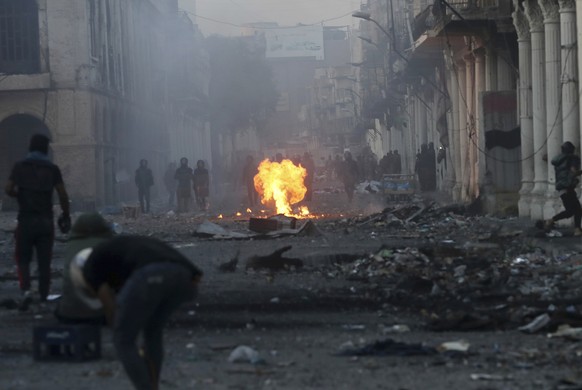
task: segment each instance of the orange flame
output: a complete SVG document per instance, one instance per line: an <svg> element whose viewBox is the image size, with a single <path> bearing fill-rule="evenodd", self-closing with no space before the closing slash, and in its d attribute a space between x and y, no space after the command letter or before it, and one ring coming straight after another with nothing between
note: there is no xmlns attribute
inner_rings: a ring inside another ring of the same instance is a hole
<svg viewBox="0 0 582 390"><path fill-rule="evenodd" d="M258 168L258 173L254 178L255 188L261 197L261 203L266 204L270 201L274 201L277 209L277 213L291 216L293 213L291 206L303 200L307 190L304 184L304 180L307 174L305 168L293 164L292 161L285 159L280 163L271 161L267 159L261 162Z"/></svg>

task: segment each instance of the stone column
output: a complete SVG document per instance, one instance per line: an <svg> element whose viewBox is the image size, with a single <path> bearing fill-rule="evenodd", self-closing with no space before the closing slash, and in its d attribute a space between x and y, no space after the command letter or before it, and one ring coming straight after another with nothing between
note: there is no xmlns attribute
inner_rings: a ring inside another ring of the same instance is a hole
<svg viewBox="0 0 582 390"><path fill-rule="evenodd" d="M459 147L460 169L460 175L459 179L461 184L461 189L460 200L463 201L467 200L468 187L467 182L469 165L468 164L468 133L467 106L468 100L466 86L466 66L464 61L460 61L456 63L457 69L457 73L459 100Z"/></svg>
<svg viewBox="0 0 582 390"><path fill-rule="evenodd" d="M446 184L444 185L442 190L448 192L454 199L454 187L456 182L455 177L454 150L454 115L453 98L450 92L448 94L448 103L450 106L450 110L446 110L447 135L448 143L446 150L444 164L446 167ZM446 67L443 73L445 78L444 82L446 86L444 90L449 91L451 86L451 82L454 75L450 70L450 65L445 53L445 59Z"/></svg>
<svg viewBox="0 0 582 390"><path fill-rule="evenodd" d="M519 193L520 197L518 204L519 215L525 217L530 217L530 212L531 192L534 186L534 151L533 128L532 105L532 75L530 26L523 11L519 6L518 1L514 0L514 4L516 10L513 14L513 18L518 36L519 60L519 112L520 122L522 185Z"/></svg>
<svg viewBox="0 0 582 390"><path fill-rule="evenodd" d="M416 93L413 96L414 108L413 106L414 122L414 141L415 145L418 145L419 141L420 133L420 109L419 107L421 103L420 102Z"/></svg>
<svg viewBox="0 0 582 390"><path fill-rule="evenodd" d="M476 183L475 169L476 159L475 146L478 142L476 130L477 130L476 121L475 98L475 60L472 54L465 56L466 73L467 119L468 127L467 132L468 138L467 142L468 152L466 179L469 200L475 199L476 195L475 191Z"/></svg>
<svg viewBox="0 0 582 390"><path fill-rule="evenodd" d="M577 76L578 64L578 54L576 38L576 10L574 0L560 0L560 11L561 43L562 53L561 57L562 69L561 81L562 83L562 111L563 141L571 141L578 149L580 140L578 94L579 84Z"/></svg>
<svg viewBox="0 0 582 390"><path fill-rule="evenodd" d="M413 100L414 102L414 143L417 149L420 144L421 124L421 118L420 120L421 112L420 107L422 104L419 99L418 96L414 96Z"/></svg>
<svg viewBox="0 0 582 390"><path fill-rule="evenodd" d="M451 121L449 124L450 131L449 148L454 175L454 182L452 190L452 196L454 201L459 201L461 192L461 179L462 181L461 170L460 130L459 119L459 103L460 99L459 94L459 78L457 65L452 58L453 54L445 50L445 60L447 65L448 73L450 74L449 81L449 92L451 99Z"/></svg>
<svg viewBox="0 0 582 390"><path fill-rule="evenodd" d="M561 207L561 202L555 190L555 171L551 163L551 159L560 153L562 141L562 118L561 101L562 97L561 86L561 50L560 27L559 8L556 0L537 0L544 15L545 45L545 61L546 89L545 93L546 99L546 120L548 183L546 194L546 202L543 215L545 219L551 218Z"/></svg>
<svg viewBox="0 0 582 390"><path fill-rule="evenodd" d="M474 109L475 115L475 139L474 151L475 155L474 168L475 183L474 188L475 198L479 195L481 186L484 182L486 170L487 170L486 161L486 155L480 151L485 151L485 135L483 127L484 123L481 95L486 88L486 75L485 50L481 48L474 51L475 63L475 89L474 93L475 97Z"/></svg>
<svg viewBox="0 0 582 390"><path fill-rule="evenodd" d="M427 112L427 108L424 104L428 104L424 93L420 92L419 91L419 95L422 100L423 101L419 101L419 121L420 119L419 126L419 145L428 143L427 139L428 129ZM421 83L421 91L423 91L426 87L424 83Z"/></svg>
<svg viewBox="0 0 582 390"><path fill-rule="evenodd" d="M413 86L408 86L407 110L407 114L409 119L407 128L408 130L406 135L407 139L407 142L405 146L405 154L402 158L403 160L402 172L409 174L414 174L414 165L416 157L415 122L415 108L416 102L413 93Z"/></svg>
<svg viewBox="0 0 582 390"><path fill-rule="evenodd" d="M543 219L543 208L545 201L545 195L547 187L547 174L548 168L546 162L542 159L547 150L546 143L546 118L545 95L545 61L543 16L536 0L527 0L523 3L526 16L529 22L531 37L531 50L532 54L531 58L532 70L532 93L533 117L534 171L534 187L531 192L530 215L532 219Z"/></svg>

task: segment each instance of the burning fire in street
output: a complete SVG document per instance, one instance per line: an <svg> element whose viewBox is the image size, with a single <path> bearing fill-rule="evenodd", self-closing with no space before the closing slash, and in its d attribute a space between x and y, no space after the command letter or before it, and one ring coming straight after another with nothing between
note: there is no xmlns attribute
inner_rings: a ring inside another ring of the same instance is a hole
<svg viewBox="0 0 582 390"><path fill-rule="evenodd" d="M271 161L267 159L261 162L258 168L258 173L254 178L254 185L261 198L261 202L265 205L274 200L278 215L279 213L287 216L304 217L310 214L309 210L304 205L296 216L293 211L292 206L302 201L307 191L304 182L307 172L305 168L294 165L292 161L285 159L280 163Z"/></svg>

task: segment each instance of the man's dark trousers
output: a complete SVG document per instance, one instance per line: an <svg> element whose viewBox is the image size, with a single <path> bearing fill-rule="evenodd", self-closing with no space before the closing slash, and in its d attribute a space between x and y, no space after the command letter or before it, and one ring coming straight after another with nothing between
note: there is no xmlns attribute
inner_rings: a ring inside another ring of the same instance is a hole
<svg viewBox="0 0 582 390"><path fill-rule="evenodd" d="M31 284L31 274L30 265L32 261L33 251L36 251L39 279L39 291L41 300L46 300L49 292L51 275L51 263L54 235L54 225L52 217L40 216L20 216L15 236L16 246L15 254L21 291L26 291L30 290Z"/></svg>
<svg viewBox="0 0 582 390"><path fill-rule="evenodd" d="M163 359L163 328L169 319L173 311L181 304L194 299L196 290L191 278L191 272L181 265L172 263L153 263L135 271L123 286L117 298L117 310L115 315L113 331L114 345L127 373L136 389L142 390L148 390L157 388L154 384L159 383L159 377ZM141 357L136 344L139 333L143 333L145 357Z"/></svg>
<svg viewBox="0 0 582 390"><path fill-rule="evenodd" d="M138 189L138 195L142 214L143 213L149 213L150 209L150 191L149 187L142 189Z"/></svg>

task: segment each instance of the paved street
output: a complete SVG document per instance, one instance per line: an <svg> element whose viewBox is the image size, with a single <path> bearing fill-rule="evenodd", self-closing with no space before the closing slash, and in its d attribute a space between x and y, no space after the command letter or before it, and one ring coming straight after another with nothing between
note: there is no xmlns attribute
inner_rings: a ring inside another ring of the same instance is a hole
<svg viewBox="0 0 582 390"><path fill-rule="evenodd" d="M384 388L405 389L444 388L488 389L577 388L557 386L568 377L576 384L576 369L581 358L578 343L560 338L546 338L562 324L580 322L577 279L580 260L575 254L579 238L547 238L520 220L467 216L443 211L442 206L419 198L407 204L385 204L379 195L360 195L351 209L345 207L343 194L318 193L311 210L330 217L313 220L324 235L255 240L217 240L192 236L204 216L168 216L165 212L129 221L118 215L107 217L122 225L126 233L148 234L170 241L206 272L197 303L181 307L166 332L166 361L162 377L162 389L236 389L269 388L283 389L316 388L323 389ZM0 389L125 389L131 387L115 356L109 330L103 329L103 358L85 363L34 362L32 358L32 327L54 323L51 313L53 302L22 312L0 308ZM268 254L288 244L293 246L284 256L303 260L303 267L285 270L244 268L251 256ZM0 301L18 296L16 277L6 242L3 247L0 289ZM236 215L236 202L221 220L209 214L210 220L230 230L245 231L248 218ZM242 344L258 351L262 364L227 362L230 352ZM515 330L540 314L548 312L553 321L534 335ZM58 293L64 243L58 243L55 252L53 293ZM239 252L240 261L235 273L218 272L218 266ZM357 350L373 342L389 339L404 343L394 350L377 345L364 353ZM441 343L463 340L470 344L468 351L443 351ZM405 219L428 203L434 205L410 222ZM3 226L9 226L12 215L3 214ZM535 247L546 246L546 254Z"/></svg>

